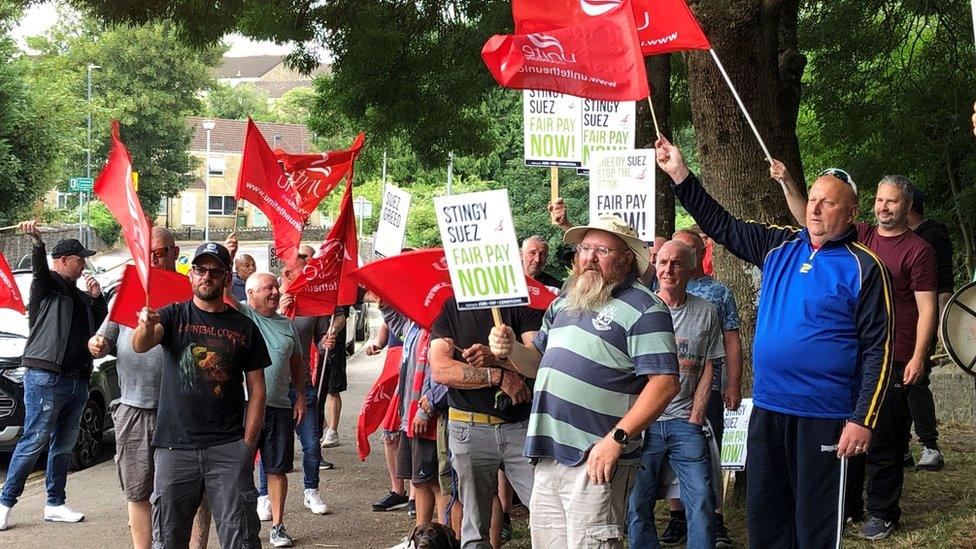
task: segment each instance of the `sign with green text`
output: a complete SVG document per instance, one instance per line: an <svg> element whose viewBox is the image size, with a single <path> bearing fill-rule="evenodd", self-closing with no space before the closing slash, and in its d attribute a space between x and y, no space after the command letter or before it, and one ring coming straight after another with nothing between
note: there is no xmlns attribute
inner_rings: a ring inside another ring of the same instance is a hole
<svg viewBox="0 0 976 549"><path fill-rule="evenodd" d="M630 101L620 102L586 99L581 101L581 156L582 166L578 171L583 175L591 166L594 152L599 151L633 150L635 146L636 124L636 102Z"/></svg>
<svg viewBox="0 0 976 549"><path fill-rule="evenodd" d="M582 166L581 137L581 98L549 91L531 90L523 90L524 162L526 166L577 167Z"/></svg>
<svg viewBox="0 0 976 549"><path fill-rule="evenodd" d="M655 149L639 149L624 151L598 151L593 154L589 174L589 207L590 223L594 222L600 215L610 214L619 216L638 232L639 238L646 242L654 242L655 233Z"/></svg>
<svg viewBox="0 0 976 549"><path fill-rule="evenodd" d="M434 207L449 269L451 281L459 310L525 305L529 303L528 291L512 219L507 189L434 197Z"/></svg>
<svg viewBox="0 0 976 549"><path fill-rule="evenodd" d="M738 409L734 410L724 410L724 433L722 438L721 459L722 469L731 470L744 470L746 463L748 429L750 417L753 407L753 402L751 398L743 398Z"/></svg>

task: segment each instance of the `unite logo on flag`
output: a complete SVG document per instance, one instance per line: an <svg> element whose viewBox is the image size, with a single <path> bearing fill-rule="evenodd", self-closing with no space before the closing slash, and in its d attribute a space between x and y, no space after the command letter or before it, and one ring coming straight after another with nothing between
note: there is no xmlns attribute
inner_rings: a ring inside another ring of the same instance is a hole
<svg viewBox="0 0 976 549"><path fill-rule="evenodd" d="M523 46L523 53L527 60L536 61L553 64L576 64L576 58L575 54L566 55L565 50L561 42L557 38L545 34L538 33L527 35L527 39L532 43L532 46L527 45ZM546 49L552 49L556 51L547 52Z"/></svg>
<svg viewBox="0 0 976 549"><path fill-rule="evenodd" d="M624 0L580 0L580 6L584 13L590 16L600 16L612 10L622 4Z"/></svg>

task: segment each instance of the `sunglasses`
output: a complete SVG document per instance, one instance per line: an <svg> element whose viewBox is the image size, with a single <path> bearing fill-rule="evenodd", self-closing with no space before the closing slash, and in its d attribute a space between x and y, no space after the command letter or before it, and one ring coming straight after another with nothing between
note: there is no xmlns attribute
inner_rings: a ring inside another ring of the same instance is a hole
<svg viewBox="0 0 976 549"><path fill-rule="evenodd" d="M856 195L858 190L853 178L844 170L837 168L827 168L818 174L818 177L827 175L832 176L851 186Z"/></svg>
<svg viewBox="0 0 976 549"><path fill-rule="evenodd" d="M204 277L205 275L209 274L211 278L215 278L216 279L224 277L227 273L227 269L217 268L208 268L198 265L194 265L190 268L194 274L200 277Z"/></svg>
<svg viewBox="0 0 976 549"><path fill-rule="evenodd" d="M164 258L174 247L162 247L151 250L151 254L153 258L160 259Z"/></svg>

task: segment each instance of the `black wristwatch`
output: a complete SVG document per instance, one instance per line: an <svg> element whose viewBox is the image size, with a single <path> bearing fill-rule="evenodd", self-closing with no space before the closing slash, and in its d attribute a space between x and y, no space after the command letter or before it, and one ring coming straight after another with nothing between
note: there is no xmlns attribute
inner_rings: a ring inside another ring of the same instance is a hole
<svg viewBox="0 0 976 549"><path fill-rule="evenodd" d="M626 446L630 441L630 437L624 429L620 428L615 428L612 432L612 437L614 441L623 446Z"/></svg>

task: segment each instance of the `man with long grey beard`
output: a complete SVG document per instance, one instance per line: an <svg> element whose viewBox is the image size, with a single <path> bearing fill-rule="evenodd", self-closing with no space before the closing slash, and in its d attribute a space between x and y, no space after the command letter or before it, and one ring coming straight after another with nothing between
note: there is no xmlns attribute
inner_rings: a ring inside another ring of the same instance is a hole
<svg viewBox="0 0 976 549"><path fill-rule="evenodd" d="M617 216L601 216L591 225L568 229L563 242L575 246L577 253L567 290L546 311L541 329L529 345L521 344L509 326L493 327L488 341L493 354L504 362L505 372L536 378L524 454L536 464L530 510L531 539L534 547L624 547L627 498L639 464L643 432L661 413L679 391L677 355L671 317L663 302L636 278L648 269L648 255L635 230Z"/></svg>

